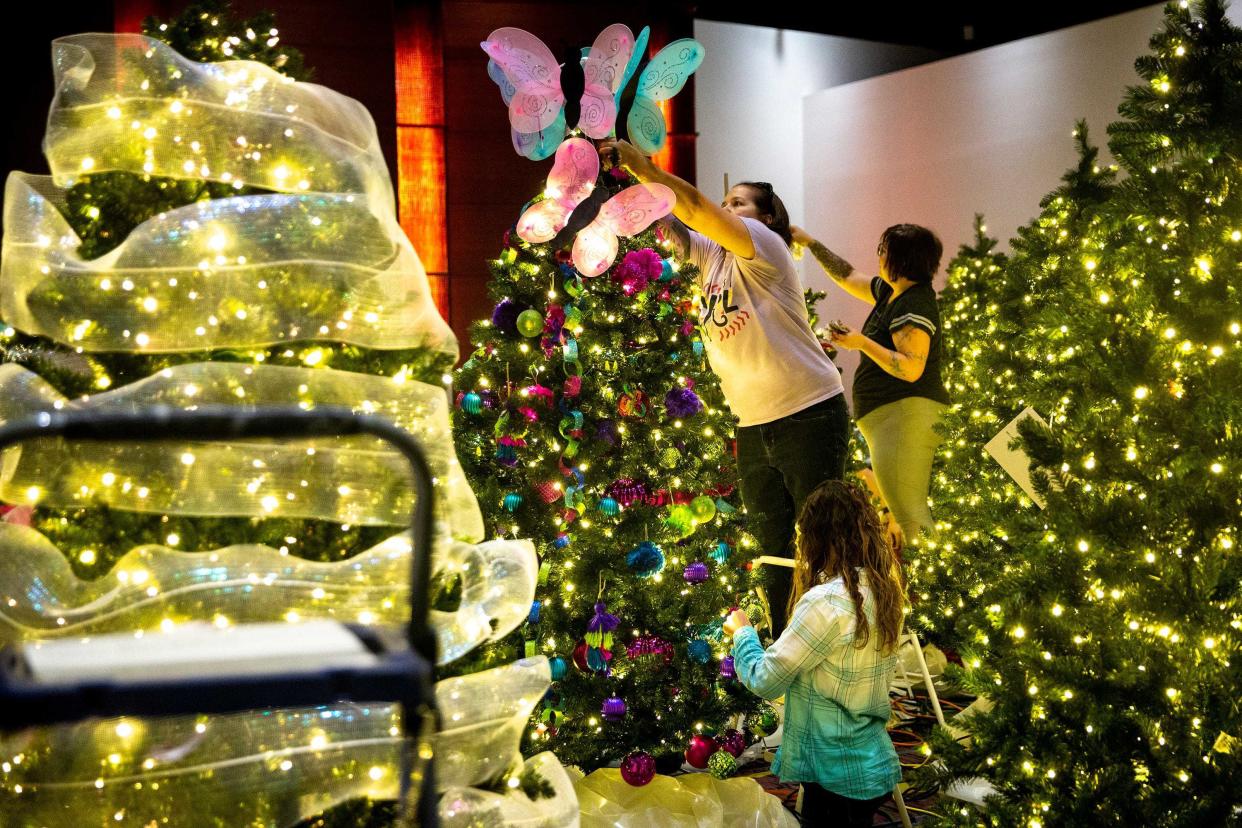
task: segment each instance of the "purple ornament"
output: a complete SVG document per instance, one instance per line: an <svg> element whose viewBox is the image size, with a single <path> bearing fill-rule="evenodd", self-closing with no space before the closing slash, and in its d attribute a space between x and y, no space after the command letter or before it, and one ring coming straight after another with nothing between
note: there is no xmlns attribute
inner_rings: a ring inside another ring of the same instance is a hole
<svg viewBox="0 0 1242 828"><path fill-rule="evenodd" d="M734 657L730 655L723 658L720 664L719 672L722 678L729 679L736 679L736 674Z"/></svg>
<svg viewBox="0 0 1242 828"><path fill-rule="evenodd" d="M746 749L746 740L744 735L739 731L735 729L728 729L719 741L721 749L726 751L736 758Z"/></svg>
<svg viewBox="0 0 1242 828"><path fill-rule="evenodd" d="M517 318L527 307L509 298L505 298L495 306L492 316L492 323L495 328L505 334L513 336L517 336Z"/></svg>
<svg viewBox="0 0 1242 828"><path fill-rule="evenodd" d="M683 577L686 582L692 584L700 584L706 581L709 576L709 570L705 563L696 561L688 565L683 572Z"/></svg>
<svg viewBox="0 0 1242 828"><path fill-rule="evenodd" d="M636 751L627 755L621 763L620 772L624 780L629 784L636 787L641 787L651 782L654 777L656 769L655 759L649 753L642 751Z"/></svg>
<svg viewBox="0 0 1242 828"><path fill-rule="evenodd" d="M611 420L606 419L601 421L597 424L596 435L599 440L613 447L619 445L620 437L616 422Z"/></svg>
<svg viewBox="0 0 1242 828"><path fill-rule="evenodd" d="M689 417L700 412L703 406L697 395L691 390L687 388L675 388L667 393L664 400L666 410L670 416L677 418Z"/></svg>
<svg viewBox="0 0 1242 828"><path fill-rule="evenodd" d="M627 712L626 702L615 694L604 700L602 705L601 712L604 719L609 722L620 722L625 716Z"/></svg>

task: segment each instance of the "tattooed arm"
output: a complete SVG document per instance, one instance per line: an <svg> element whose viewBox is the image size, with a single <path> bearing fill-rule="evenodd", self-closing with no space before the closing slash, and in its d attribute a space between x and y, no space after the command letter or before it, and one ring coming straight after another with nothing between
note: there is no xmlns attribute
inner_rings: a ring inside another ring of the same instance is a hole
<svg viewBox="0 0 1242 828"><path fill-rule="evenodd" d="M930 337L927 332L912 325L907 325L892 334L895 349L890 350L859 332L847 327L844 333L831 333L833 343L847 349L860 351L865 354L890 375L907 382L915 382L921 377L925 369L930 347Z"/></svg>
<svg viewBox="0 0 1242 828"><path fill-rule="evenodd" d="M823 269L836 283L853 296L870 304L874 304L875 299L871 291L871 277L858 271L848 262L834 253L800 227L790 226L794 243L802 246L809 250Z"/></svg>

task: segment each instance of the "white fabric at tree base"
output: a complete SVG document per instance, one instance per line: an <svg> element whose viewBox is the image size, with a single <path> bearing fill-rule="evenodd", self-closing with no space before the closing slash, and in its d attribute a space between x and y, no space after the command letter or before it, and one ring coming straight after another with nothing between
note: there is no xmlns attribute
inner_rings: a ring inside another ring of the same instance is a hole
<svg viewBox="0 0 1242 828"><path fill-rule="evenodd" d="M675 777L657 775L646 786L634 787L623 780L618 769L606 768L574 780L581 813L581 828L647 828L654 825L663 828L796 828L798 822L776 797L765 792L754 779L747 778L716 779L705 772Z"/></svg>

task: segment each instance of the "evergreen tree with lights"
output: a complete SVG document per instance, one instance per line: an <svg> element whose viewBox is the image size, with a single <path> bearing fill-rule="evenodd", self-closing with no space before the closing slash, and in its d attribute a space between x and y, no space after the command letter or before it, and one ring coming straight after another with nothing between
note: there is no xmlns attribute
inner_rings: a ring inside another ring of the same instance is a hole
<svg viewBox="0 0 1242 828"><path fill-rule="evenodd" d="M552 660L554 687L531 722L530 749L552 749L563 761L592 769L624 758L623 776L641 779L654 758L675 769L684 755L699 766L719 747L740 753L741 736L728 730L736 714L759 711L752 723L759 732L775 726L772 715L734 679L721 624L725 611L747 599L751 542L741 524L731 445L735 424L706 361L695 325L692 266L673 259L653 228L620 240L620 251L606 274L587 279L574 268L568 249L572 232L546 243L529 244L510 229L499 257L491 262L493 313L470 331L475 350L457 374L455 435L459 456L495 535L535 539L541 562L536 601L522 636L485 654L504 662L518 655L544 654ZM604 172L595 187L610 194L632 182Z"/></svg>
<svg viewBox="0 0 1242 828"><path fill-rule="evenodd" d="M937 540L907 551L913 605L912 622L942 646L958 651L977 643L957 621L959 613L983 602L997 575L1008 570L1018 556L1008 540L1005 521L1028 512L1032 501L983 447L1029 405L1044 417L1047 411L1028 396L1027 378L1056 375L1055 362L1065 354L1047 355L1046 341L1037 350L1026 345L1039 296L1060 291L1062 281L1073 276L1063 264L1098 220L1097 208L1110 194L1114 171L1098 167L1098 149L1090 142L1085 122L1078 122L1073 133L1078 161L1063 177L1061 185L1041 201L1041 216L1018 230L1012 259L995 251L996 241L987 237L981 217L976 216L974 244L964 245L947 267L948 275L942 294L946 362L945 379L953 400L940 425L946 441L935 468L932 493L942 531Z"/></svg>
<svg viewBox="0 0 1242 828"><path fill-rule="evenodd" d="M77 312L82 317L54 336L29 332L12 317L0 329L3 362L27 367L67 400L117 390L180 365L209 362L304 368L311 367L439 384L454 360L446 347L374 348L351 343L348 337L329 336L326 327L278 345L145 350L141 335L121 346L84 347L94 333L104 334L109 311L126 324L168 313L170 304L199 301L205 325L226 327L261 313L271 326L292 328L292 316L331 321L350 285L303 281L301 289L267 297L262 312L250 303L229 295L178 296L175 289L153 290L144 297L143 285L61 281L35 288L21 301L34 319L54 319L53 328ZM40 500L33 512L33 526L63 549L80 578L104 576L127 551L142 544L163 544L187 551L212 549L238 543L259 543L288 550L309 560L339 560L376 544L392 533L392 527L294 517L198 517L118 507L100 492L90 492L71 505ZM175 176L115 170L83 173L57 198L61 214L81 242L75 253L84 260L103 260L144 223L189 205L272 191L237 179L226 180L205 165ZM167 22L147 18L142 33L168 44L187 57L204 62L247 60L269 65L291 80L307 80L310 75L299 52L282 44L270 11L245 20L234 18L224 0L206 0ZM357 241L358 226L333 226L330 221L318 226L317 249L327 252ZM177 84L175 68L167 78L154 78L144 90L155 96ZM152 131L151 144L160 155L172 151L166 136ZM257 165L262 149L279 158L280 147L253 147ZM283 276L277 272L267 277L274 289ZM298 401L313 405L313 395L302 394ZM131 141L142 142L145 137L135 129ZM380 242L375 227L366 242ZM220 270L238 266L230 259ZM214 149L204 138L204 153ZM187 133L184 145L196 137Z"/></svg>
<svg viewBox="0 0 1242 828"><path fill-rule="evenodd" d="M1016 251L1008 265L1010 273L1058 272L1059 279L1030 287L1031 302L1020 305L1021 325L1004 351L984 348L975 359L978 376L999 376L1016 351L1030 370L1013 374L1013 393L1046 417L1050 428L1029 421L1019 432L1044 509L1013 501L993 507L986 476L972 479L980 509L956 514L958 536L987 536L1005 548L1008 558L977 603L967 603L956 623L974 639L957 680L993 701L994 709L971 718L969 745L938 734L933 755L941 780L981 775L997 788L985 811L947 807L949 824L1205 826L1237 821L1242 773L1242 712L1239 708L1242 561L1237 554L1242 441L1235 425L1242 413L1236 382L1242 368L1242 196L1235 183L1242 146L1242 33L1227 20L1221 1L1169 5L1150 54L1135 62L1144 83L1128 90L1110 134L1110 148L1123 173L1087 223L1048 232L1049 243ZM1016 313L1012 305L999 306L1002 318Z"/></svg>

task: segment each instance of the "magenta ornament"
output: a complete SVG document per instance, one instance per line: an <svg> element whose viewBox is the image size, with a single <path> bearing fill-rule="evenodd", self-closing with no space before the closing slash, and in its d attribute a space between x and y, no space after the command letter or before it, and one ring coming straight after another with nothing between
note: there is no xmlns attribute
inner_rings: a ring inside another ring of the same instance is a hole
<svg viewBox="0 0 1242 828"><path fill-rule="evenodd" d="M715 740L708 736L701 734L697 734L692 737L684 754L686 761L692 766L699 769L706 769L710 758L719 748Z"/></svg>
<svg viewBox="0 0 1242 828"><path fill-rule="evenodd" d="M720 740L720 745L721 749L726 751L736 758L746 749L746 740L744 735L739 731L735 729L727 729Z"/></svg>
<svg viewBox="0 0 1242 828"><path fill-rule="evenodd" d="M653 780L656 770L655 758L645 751L636 751L627 755L621 763L620 770L622 778L629 784L636 787L642 787Z"/></svg>

